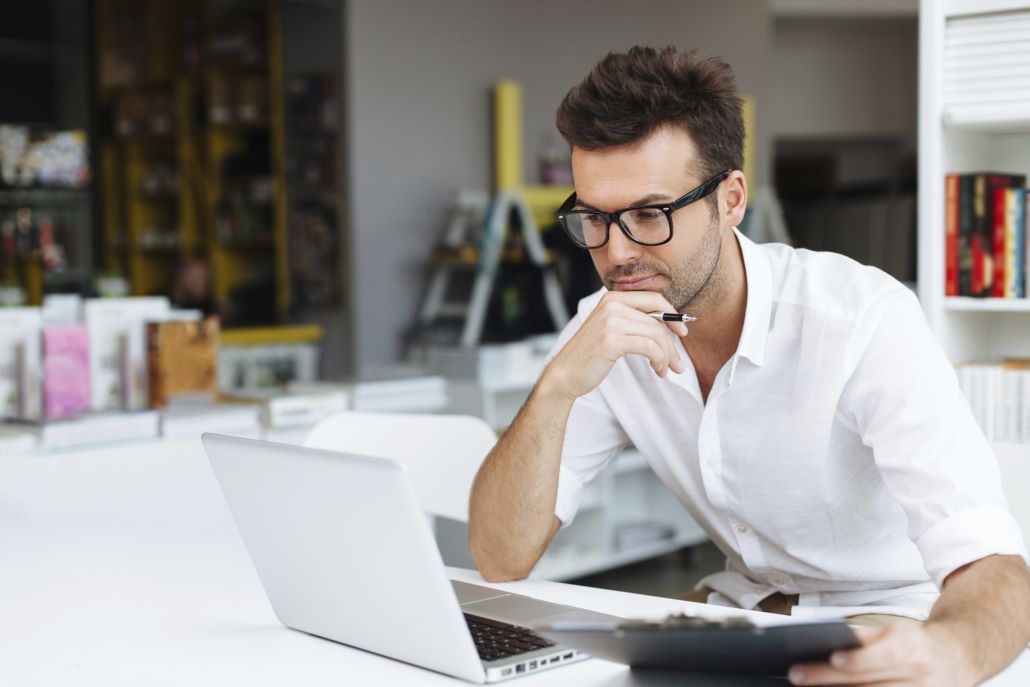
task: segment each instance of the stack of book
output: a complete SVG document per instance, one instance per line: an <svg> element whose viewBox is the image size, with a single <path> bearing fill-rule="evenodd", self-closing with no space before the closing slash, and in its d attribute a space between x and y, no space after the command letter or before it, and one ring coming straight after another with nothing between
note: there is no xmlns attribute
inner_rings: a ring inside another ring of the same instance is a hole
<svg viewBox="0 0 1030 687"><path fill-rule="evenodd" d="M244 390L238 390L220 395L218 400L223 403L242 404L257 409L261 423L265 429L290 429L300 427L309 427L328 415L348 408L348 393L344 389L327 386L321 389L308 389L293 391L287 388Z"/></svg>
<svg viewBox="0 0 1030 687"><path fill-rule="evenodd" d="M987 298L1027 298L1027 273L1030 269L1030 253L1027 249L1027 193L1025 175L997 173L971 173L946 175L945 240L945 295Z"/></svg>
<svg viewBox="0 0 1030 687"><path fill-rule="evenodd" d="M412 366L399 365L369 368L355 379L336 382L292 382L287 387L292 393L301 394L319 393L333 390L342 391L349 399L349 408L356 411L376 412L425 413L443 412L449 405L446 380L440 375L430 374L423 368Z"/></svg>
<svg viewBox="0 0 1030 687"><path fill-rule="evenodd" d="M958 365L957 370L961 387L968 400L975 418L989 440L997 442L1030 443L1030 360L1007 360L1000 362L971 362Z"/></svg>
<svg viewBox="0 0 1030 687"><path fill-rule="evenodd" d="M433 345L427 348L427 364L430 369L448 379L476 381L482 388L492 389L519 387L531 388L535 384L547 362L547 354L557 338L557 334L546 334L515 342L492 344L483 344L469 348Z"/></svg>
<svg viewBox="0 0 1030 687"><path fill-rule="evenodd" d="M32 447L55 449L105 442L157 437L160 417L152 409L164 404L172 394L206 392L213 397L218 371L203 364L217 358L217 322L199 322L199 312L172 310L166 298L120 298L83 301L76 296L48 296L42 308L13 308L0 310L0 417L6 420L3 445L12 451ZM153 340L148 349L148 333Z"/></svg>
<svg viewBox="0 0 1030 687"><path fill-rule="evenodd" d="M257 439L262 438L262 433L259 412L257 406L216 403L204 395L200 395L194 398L180 396L169 401L160 411L160 433L162 437L172 439L195 438L206 432Z"/></svg>

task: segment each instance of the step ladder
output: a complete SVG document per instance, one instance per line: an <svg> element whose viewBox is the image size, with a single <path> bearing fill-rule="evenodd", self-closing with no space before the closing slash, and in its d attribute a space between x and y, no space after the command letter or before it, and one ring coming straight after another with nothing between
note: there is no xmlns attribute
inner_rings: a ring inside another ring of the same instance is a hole
<svg viewBox="0 0 1030 687"><path fill-rule="evenodd" d="M423 332L428 331L445 319L462 323L460 347L473 348L480 342L490 299L506 244L513 214L517 216L526 258L538 268L542 281L545 304L556 329L561 329L569 319L552 259L548 257L526 198L519 190L500 191L491 203L484 192L460 191L440 246L432 255L433 270L419 317L419 323ZM448 300L448 291L457 272L475 269L471 287L456 300Z"/></svg>

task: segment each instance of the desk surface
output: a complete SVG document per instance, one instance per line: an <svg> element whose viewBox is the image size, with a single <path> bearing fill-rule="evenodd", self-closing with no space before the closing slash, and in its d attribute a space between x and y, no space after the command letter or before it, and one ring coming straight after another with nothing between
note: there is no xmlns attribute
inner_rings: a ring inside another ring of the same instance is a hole
<svg viewBox="0 0 1030 687"><path fill-rule="evenodd" d="M198 441L184 440L131 445L48 456L0 456L0 685L212 685L225 686L378 684L459 685L466 683L282 627L277 621L267 601ZM515 680L515 685L783 685L782 681L632 673L624 667L596 659ZM649 615L706 607L673 600L533 580L499 586L533 596L623 616ZM1030 684L1030 655L1026 654L990 684L996 687L1023 687ZM451 577L480 581L475 572L454 570Z"/></svg>

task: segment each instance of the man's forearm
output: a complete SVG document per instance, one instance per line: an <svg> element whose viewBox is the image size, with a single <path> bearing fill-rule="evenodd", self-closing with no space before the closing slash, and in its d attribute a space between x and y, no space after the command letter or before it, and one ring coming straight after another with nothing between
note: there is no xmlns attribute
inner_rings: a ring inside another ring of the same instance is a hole
<svg viewBox="0 0 1030 687"><path fill-rule="evenodd" d="M927 620L926 629L952 641L952 645L964 654L964 663L971 668L970 682L977 684L1004 669L1030 641L1030 574L1025 561L1017 556L991 556L975 562L953 573L946 580L942 594Z"/></svg>
<svg viewBox="0 0 1030 687"><path fill-rule="evenodd" d="M546 380L542 379L511 426L481 466L473 486L470 504L470 548L482 575L492 581L525 577L542 554L558 529L559 522L554 514L560 460L565 428L573 401L551 391Z"/></svg>

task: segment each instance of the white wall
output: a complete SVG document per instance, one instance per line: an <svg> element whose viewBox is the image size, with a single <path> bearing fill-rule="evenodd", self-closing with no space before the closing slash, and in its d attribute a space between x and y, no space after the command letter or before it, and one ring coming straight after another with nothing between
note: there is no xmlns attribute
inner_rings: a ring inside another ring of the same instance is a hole
<svg viewBox="0 0 1030 687"><path fill-rule="evenodd" d="M773 61L770 97L772 138L843 138L904 136L914 141L917 128L917 25L915 17L872 19L779 17L773 24Z"/></svg>
<svg viewBox="0 0 1030 687"><path fill-rule="evenodd" d="M516 78L524 84L526 177L534 182L536 153L545 132L553 131L554 112L562 96L609 50L625 50L633 45L697 47L707 56L721 56L735 68L741 88L755 97L758 111L758 170L767 169L766 141L770 22L767 0L639 0L633 3L608 0L522 0L514 2L471 0L350 0L344 21L346 45L350 251L350 278L355 369L396 360L426 284L426 257L440 233L449 204L460 187L490 188L492 181L490 96L492 83L502 78Z"/></svg>

